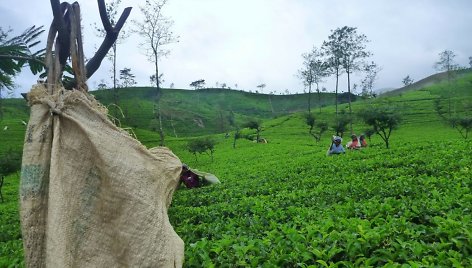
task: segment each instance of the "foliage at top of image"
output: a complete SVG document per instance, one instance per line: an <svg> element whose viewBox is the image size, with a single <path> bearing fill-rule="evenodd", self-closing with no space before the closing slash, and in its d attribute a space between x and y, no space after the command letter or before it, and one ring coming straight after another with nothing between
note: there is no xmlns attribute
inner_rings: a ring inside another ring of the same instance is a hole
<svg viewBox="0 0 472 268"><path fill-rule="evenodd" d="M37 51L32 51L33 48L39 45L38 37L45 31L42 26L39 27L33 26L24 31L22 34L13 37L9 37L11 30L5 30L0 27L0 90L3 88L12 89L14 85L13 78L16 75L20 72L23 66L28 65L33 74L37 74L44 70L44 65L43 61L44 57L45 49L40 49Z"/></svg>

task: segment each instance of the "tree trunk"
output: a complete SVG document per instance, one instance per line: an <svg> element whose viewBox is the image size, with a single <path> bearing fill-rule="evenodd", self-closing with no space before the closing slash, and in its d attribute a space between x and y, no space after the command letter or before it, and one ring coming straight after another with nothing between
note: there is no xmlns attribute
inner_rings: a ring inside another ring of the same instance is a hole
<svg viewBox="0 0 472 268"><path fill-rule="evenodd" d="M100 66L102 61L105 57L110 49L116 41L119 33L130 13L132 8L130 7L125 8L118 21L113 28L106 13L106 8L104 0L97 0L102 23L106 32L105 38L94 56L89 60L85 66L87 79L91 77L96 72ZM54 17L54 24L59 25L58 41L63 49L68 49L70 46L70 39L68 40L65 36L67 33L67 27L65 24L65 20L64 16L69 13L64 14L61 10L61 5L59 0L51 0L51 4ZM61 56L61 68L63 68L70 54L65 51L55 51ZM74 79L68 80L64 82L64 86L67 90L77 86L77 82L75 78ZM62 69L60 73L62 74Z"/></svg>
<svg viewBox="0 0 472 268"><path fill-rule="evenodd" d="M350 71L347 71L348 85L348 95L349 109L349 113L350 119L349 117L350 127L350 131L351 135L353 134L353 130L352 115L351 97L350 80Z"/></svg>
<svg viewBox="0 0 472 268"><path fill-rule="evenodd" d="M3 109L2 105L3 103L3 99L1 94L2 92L0 87L0 121L4 120L3 119Z"/></svg>
<svg viewBox="0 0 472 268"><path fill-rule="evenodd" d="M177 138L178 137L176 133L175 127L173 123L172 113L170 116L170 123L173 130L174 136Z"/></svg>
<svg viewBox="0 0 472 268"><path fill-rule="evenodd" d="M308 113L311 113L311 83L309 83L309 87L308 100Z"/></svg>
<svg viewBox="0 0 472 268"><path fill-rule="evenodd" d="M155 101L156 109L156 113L159 124L160 145L160 146L164 146L165 144L164 138L165 138L163 129L162 124L162 116L160 110L160 105L161 91L159 83L159 76L158 61L158 57L157 52L154 53L155 59L155 65L156 85L156 97Z"/></svg>
<svg viewBox="0 0 472 268"><path fill-rule="evenodd" d="M335 96L335 100L336 114L336 118L338 115L338 86L339 74L339 70L337 67L336 72L336 79Z"/></svg>

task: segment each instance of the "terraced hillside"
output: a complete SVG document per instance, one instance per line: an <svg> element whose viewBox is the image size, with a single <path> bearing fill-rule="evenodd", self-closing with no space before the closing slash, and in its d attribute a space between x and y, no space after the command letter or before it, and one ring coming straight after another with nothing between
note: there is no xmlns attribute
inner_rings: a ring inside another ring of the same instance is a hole
<svg viewBox="0 0 472 268"><path fill-rule="evenodd" d="M296 112L308 110L308 94L284 95L274 95L250 93L236 90L222 89L203 89L197 90L163 89L161 104L164 131L170 136L194 136L217 133L223 133L234 128L230 123L241 124L253 118L263 120ZM134 88L132 89L119 90L119 104L125 116L117 115L122 124L142 129L157 130L158 124L154 114L154 104L155 92L153 88ZM333 93L322 93L319 102L317 94L312 94L311 106L313 110L323 106L334 104ZM113 101L113 91L95 91L93 93L99 101L108 106L110 110L114 110ZM346 102L346 97L339 100Z"/></svg>

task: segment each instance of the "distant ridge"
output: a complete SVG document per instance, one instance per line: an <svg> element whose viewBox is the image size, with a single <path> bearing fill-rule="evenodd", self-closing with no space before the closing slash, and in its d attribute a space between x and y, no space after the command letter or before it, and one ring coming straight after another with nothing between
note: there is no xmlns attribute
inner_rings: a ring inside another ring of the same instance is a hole
<svg viewBox="0 0 472 268"><path fill-rule="evenodd" d="M396 89L381 93L380 93L379 97L385 97L397 95L408 91L417 90L424 88L431 85L439 83L442 81L447 80L447 72L440 72L442 73L437 73L429 76L413 83L410 85L406 86ZM456 76L461 76L472 73L472 68L464 68L466 69L457 70L453 72Z"/></svg>

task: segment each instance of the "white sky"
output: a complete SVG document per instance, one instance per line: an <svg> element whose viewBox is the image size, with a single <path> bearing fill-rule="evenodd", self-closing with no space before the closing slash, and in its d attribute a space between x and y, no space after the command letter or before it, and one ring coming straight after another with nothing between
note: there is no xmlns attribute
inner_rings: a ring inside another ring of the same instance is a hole
<svg viewBox="0 0 472 268"><path fill-rule="evenodd" d="M160 71L164 73L164 88L174 82L175 88L188 88L192 81L204 78L208 87L224 83L231 87L251 91L258 90L257 85L265 82L264 94L274 90L277 94L288 90L292 93L304 92L303 84L296 74L302 67L302 54L310 51L313 46L320 47L323 41L328 39L331 30L345 26L355 27L370 40L367 47L373 54L372 59L382 68L374 88L396 88L402 86L402 79L408 75L416 81L436 72L432 66L439 58L438 54L447 49L456 53L455 62L469 68L469 58L472 54L472 0L325 0L170 0L164 10L164 14L174 20L173 32L180 37L180 42L168 46L172 53L160 61ZM0 0L0 25L4 30L10 26L17 35L28 27L34 25L44 25L47 31L52 20L52 13L49 0ZM140 86L150 86L149 77L154 71L153 66L141 52L139 35L134 34L118 46L118 69L130 68ZM102 40L94 36L92 22L100 23L96 0L78 0L82 10L82 25L84 29L84 39L85 53L88 58L92 57ZM110 76L111 63L105 59L100 68L87 83L93 89L102 79L109 85L113 85ZM27 92L36 79L26 68L16 79L18 86L17 92ZM124 0L120 8L134 7L125 27L132 27L132 20L140 20L139 6L144 4L144 0L136 1ZM335 85L333 79L327 79L323 86L331 91ZM46 45L46 32L42 36L42 45ZM362 77L357 76L353 82L357 84Z"/></svg>

